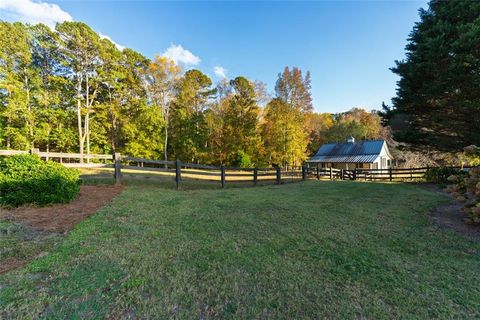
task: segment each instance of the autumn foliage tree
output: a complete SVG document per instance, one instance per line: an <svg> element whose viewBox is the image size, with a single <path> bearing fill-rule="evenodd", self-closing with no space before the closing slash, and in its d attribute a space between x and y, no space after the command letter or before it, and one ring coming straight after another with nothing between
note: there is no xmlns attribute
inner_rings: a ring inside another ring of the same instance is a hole
<svg viewBox="0 0 480 320"><path fill-rule="evenodd" d="M311 92L310 75L308 71L303 77L302 71L294 66L292 69L286 67L283 72L278 75L275 88L275 98L268 103L264 111L263 138L265 142L265 152L268 163L286 167L291 166L299 165L308 157L307 150L309 130L307 123L307 119L313 110Z"/></svg>
<svg viewBox="0 0 480 320"><path fill-rule="evenodd" d="M287 103L283 100L279 98L275 98L268 103L265 109L264 116L263 134L268 163L285 167L299 165L306 159L306 149L308 141L307 136L307 130L303 125L305 121L305 115L298 109Z"/></svg>
<svg viewBox="0 0 480 320"><path fill-rule="evenodd" d="M172 60L166 57L157 56L149 65L145 75L145 82L146 88L150 102L157 107L164 121L164 159L168 161L168 141L169 135L168 131L170 119L170 111L173 105L181 75L181 68Z"/></svg>
<svg viewBox="0 0 480 320"><path fill-rule="evenodd" d="M324 132L324 136L323 138L325 142L342 142L346 141L348 137L352 136L358 140L370 140L383 138L383 130L381 123L381 118L374 112L367 112L366 110L358 108L354 108L349 111L344 113L340 113L333 116L333 122Z"/></svg>
<svg viewBox="0 0 480 320"><path fill-rule="evenodd" d="M311 92L310 74L295 67L287 67L278 75L273 100L264 83L241 76L222 80L216 84L205 74L198 70L185 70L168 58L159 56L151 60L131 49L118 47L81 22L64 22L51 29L47 26L0 22L0 34L2 41L0 48L0 147L27 150L34 147L49 151L76 152L83 154L120 152L131 156L155 159L181 160L187 162L246 167L273 165L288 167L301 164L320 143L329 137L327 133L337 123L337 118L328 114L317 115L313 111Z"/></svg>

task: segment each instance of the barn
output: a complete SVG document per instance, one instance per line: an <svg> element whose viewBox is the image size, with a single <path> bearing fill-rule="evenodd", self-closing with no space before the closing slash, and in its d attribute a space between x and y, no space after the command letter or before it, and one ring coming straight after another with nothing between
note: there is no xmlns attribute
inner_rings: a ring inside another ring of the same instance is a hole
<svg viewBox="0 0 480 320"><path fill-rule="evenodd" d="M306 162L311 166L318 166L321 168L334 168L351 170L356 169L387 169L393 166L393 158L389 151L387 144L384 140L364 140L356 142L354 138L350 136L345 143L330 143L322 145L316 154Z"/></svg>

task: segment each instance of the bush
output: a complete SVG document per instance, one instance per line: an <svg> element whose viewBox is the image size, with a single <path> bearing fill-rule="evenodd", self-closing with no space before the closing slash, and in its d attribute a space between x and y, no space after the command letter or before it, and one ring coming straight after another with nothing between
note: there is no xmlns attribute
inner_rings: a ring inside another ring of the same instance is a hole
<svg viewBox="0 0 480 320"><path fill-rule="evenodd" d="M446 167L439 167L437 168L430 168L426 171L425 176L424 176L427 182L435 183L440 184L447 184L452 181L447 180L452 176L460 176L466 174L464 171L457 169Z"/></svg>
<svg viewBox="0 0 480 320"><path fill-rule="evenodd" d="M480 167L476 167L471 169L467 177L465 177L461 183L466 191L465 195L469 203L464 210L467 215L465 222L472 224L480 224Z"/></svg>
<svg viewBox="0 0 480 320"><path fill-rule="evenodd" d="M50 161L42 161L37 155L17 155L0 159L0 204L15 207L24 204L31 204L44 205L52 203L67 203L74 199L78 193L80 183L78 170L64 167L60 164Z"/></svg>
<svg viewBox="0 0 480 320"><path fill-rule="evenodd" d="M458 172L447 177L446 181L451 184L447 186L444 190L452 195L459 203L464 203L464 207L463 209L466 214L464 221L468 224L480 224L480 166L472 168L467 172ZM463 148L467 156L471 156L480 155L480 148L473 145Z"/></svg>
<svg viewBox="0 0 480 320"><path fill-rule="evenodd" d="M233 162L233 165L236 166L243 168L249 168L253 167L253 164L249 155L243 151L242 150L238 150L235 156L235 158Z"/></svg>

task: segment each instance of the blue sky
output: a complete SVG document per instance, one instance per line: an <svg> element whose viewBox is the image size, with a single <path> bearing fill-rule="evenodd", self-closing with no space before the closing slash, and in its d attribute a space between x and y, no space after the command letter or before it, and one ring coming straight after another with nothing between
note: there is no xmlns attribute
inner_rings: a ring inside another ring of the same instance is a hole
<svg viewBox="0 0 480 320"><path fill-rule="evenodd" d="M340 112L355 107L379 109L382 101L389 103L395 92L397 77L388 69L394 65L394 60L403 58L406 39L418 17L418 9L427 7L427 1L392 1L252 2L197 2L125 1L64 1L0 0L0 19L33 22L43 21L51 24L58 20L73 20L85 22L98 32L111 38L117 43L138 51L150 58L167 52L177 58L186 68L198 68L218 82L222 69L229 79L241 74L251 79L265 81L272 93L277 76L285 66L296 66L305 71L310 70L312 77L312 90L315 110L319 112Z"/></svg>

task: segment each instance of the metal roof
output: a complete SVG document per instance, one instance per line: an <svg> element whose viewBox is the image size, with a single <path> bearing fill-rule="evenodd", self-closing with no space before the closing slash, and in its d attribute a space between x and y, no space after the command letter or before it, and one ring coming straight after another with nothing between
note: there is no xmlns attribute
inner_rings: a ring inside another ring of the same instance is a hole
<svg viewBox="0 0 480 320"><path fill-rule="evenodd" d="M309 162L318 162L341 163L372 163L380 154L385 140L373 140L371 141L365 141L341 143L331 143L322 145L316 154L307 161Z"/></svg>

